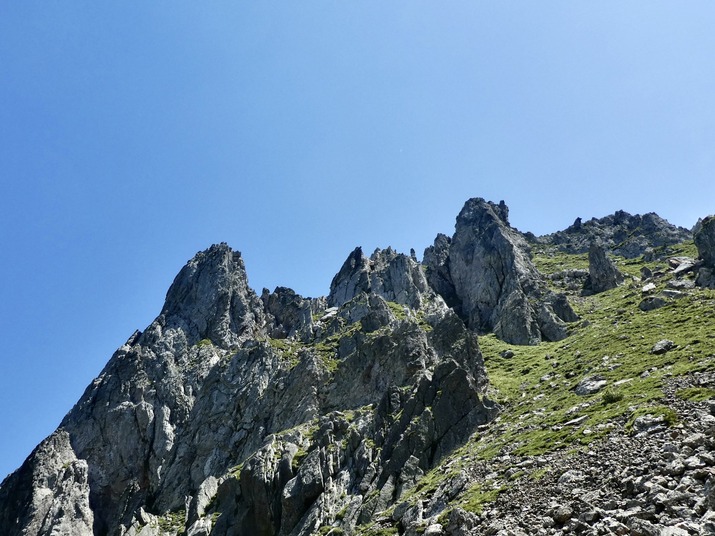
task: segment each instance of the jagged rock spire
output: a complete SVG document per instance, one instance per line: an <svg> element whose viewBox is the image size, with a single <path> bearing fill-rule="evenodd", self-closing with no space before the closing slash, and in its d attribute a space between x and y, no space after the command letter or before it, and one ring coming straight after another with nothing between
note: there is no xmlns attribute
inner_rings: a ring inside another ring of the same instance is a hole
<svg viewBox="0 0 715 536"><path fill-rule="evenodd" d="M329 306L339 306L349 301L361 292L377 294L386 300L395 302L415 308L419 308L422 296L430 291L426 278L418 262L410 256L395 252L391 247L383 250L377 249L368 259L359 246L348 257L338 273L332 280L328 300Z"/></svg>
<svg viewBox="0 0 715 536"><path fill-rule="evenodd" d="M265 322L262 313L263 308L253 290L249 288L244 264L240 252L234 251L227 245L223 243L211 247L199 253L182 268L167 293L166 300L161 315L165 318L167 326L179 327L185 332L189 345L203 339L209 339L214 344L224 347L229 347L255 334L256 330Z"/></svg>
<svg viewBox="0 0 715 536"><path fill-rule="evenodd" d="M478 198L468 200L457 218L455 234L450 241L439 235L434 246L425 251L425 261L429 282L444 298L447 303L454 303L458 311L470 327L480 332L493 332L503 340L517 344L534 344L542 340L558 340L567 336L563 320L575 317L569 306L547 290L543 278L530 260L528 246L521 234L508 224L508 209L503 201L497 204ZM555 310L552 302L558 299L560 306Z"/></svg>
<svg viewBox="0 0 715 536"><path fill-rule="evenodd" d="M607 257L605 249L599 242L593 242L590 247L588 255L589 261L589 275L584 288L584 293L599 293L614 288L623 283L624 279L623 275L617 268L613 261Z"/></svg>
<svg viewBox="0 0 715 536"><path fill-rule="evenodd" d="M715 216L708 216L698 223L694 235L694 239L700 259L702 259L703 265L699 270L696 282L699 286L708 287L715 287Z"/></svg>

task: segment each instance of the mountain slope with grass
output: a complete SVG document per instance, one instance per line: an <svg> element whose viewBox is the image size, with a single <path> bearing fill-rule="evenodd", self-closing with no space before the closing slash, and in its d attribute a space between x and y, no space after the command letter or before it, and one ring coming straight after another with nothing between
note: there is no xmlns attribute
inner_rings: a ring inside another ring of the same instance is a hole
<svg viewBox="0 0 715 536"><path fill-rule="evenodd" d="M62 423L0 487L0 533L10 535L348 535L715 534L715 290L711 287L713 222L708 217L697 226L694 240L653 215L591 220L599 235L586 248L564 247L564 233L535 239L510 227L507 206L473 198L459 215L454 236L439 235L421 262L388 248L367 256L357 247L337 273L326 298L305 298L283 287L257 295L248 285L241 255L222 243L196 255L176 277L158 319L119 349ZM616 255L607 238L634 224L640 254Z"/></svg>

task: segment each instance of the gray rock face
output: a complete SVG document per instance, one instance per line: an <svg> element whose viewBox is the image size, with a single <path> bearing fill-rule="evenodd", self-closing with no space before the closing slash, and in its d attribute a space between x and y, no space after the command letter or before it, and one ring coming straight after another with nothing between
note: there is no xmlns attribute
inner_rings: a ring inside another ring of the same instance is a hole
<svg viewBox="0 0 715 536"><path fill-rule="evenodd" d="M711 268L715 268L715 216L708 216L701 221L697 231L694 236L694 240L700 257L703 261L705 265Z"/></svg>
<svg viewBox="0 0 715 536"><path fill-rule="evenodd" d="M131 524L140 506L157 497L176 453L176 435L185 425L208 372L235 347L262 333L265 320L261 303L248 285L241 256L222 243L198 254L180 271L167 294L166 302L158 318L142 333L137 332L116 352L100 375L87 389L78 403L64 419L55 435L67 438L65 460L76 458L85 469L83 474L78 466L77 480L81 483L84 476L88 501L68 505L65 511L81 511L91 505L92 516L86 516L94 534L120 534L120 528ZM45 467L50 462L44 457L38 463L30 459L2 487L3 492L14 497L18 489L31 486L33 463ZM33 513L26 521L27 527L37 522ZM0 523L0 533L5 533L5 526Z"/></svg>
<svg viewBox="0 0 715 536"><path fill-rule="evenodd" d="M327 303L331 306L339 306L349 301L360 293L374 293L389 301L415 308L420 308L422 295L430 292L428 284L421 267L412 257L397 253L391 247L384 250L376 250L369 259L363 254L362 249L358 247L351 253L341 269L331 283L330 292Z"/></svg>
<svg viewBox="0 0 715 536"><path fill-rule="evenodd" d="M277 287L273 293L264 288L261 298L268 321L269 326L268 330L271 337L278 339L297 337L303 340L311 338L313 325L312 318L313 314L325 309L324 300L313 300L303 298L291 289L284 287Z"/></svg>
<svg viewBox="0 0 715 536"><path fill-rule="evenodd" d="M703 264L698 273L696 281L697 286L715 288L715 216L708 216L699 222L694 236L694 240L698 250L699 256L702 260Z"/></svg>
<svg viewBox="0 0 715 536"><path fill-rule="evenodd" d="M445 297L445 301L459 301L458 310L471 328L483 333L492 331L502 340L516 344L535 344L542 340L559 340L567 336L564 321L574 319L576 315L563 297L558 297L547 290L544 279L531 262L525 239L507 223L508 210L503 202L498 205L476 198L468 201L457 218L455 234L449 243L441 237L425 253L425 262L430 283Z"/></svg>
<svg viewBox="0 0 715 536"><path fill-rule="evenodd" d="M41 443L31 455L21 469L9 476L0 486L0 504L5 506L0 509L0 526L3 535L10 536L32 534L50 534L60 536L91 536L94 521L89 499L88 467L86 461L77 459L70 444L68 434L62 431L57 431Z"/></svg>
<svg viewBox="0 0 715 536"><path fill-rule="evenodd" d="M440 233L436 238L433 245L425 249L423 259L423 265L425 266L427 279L432 289L444 299L447 305L455 309L458 314L461 314L461 302L456 293L450 272L450 264L449 255L451 239L445 235Z"/></svg>
<svg viewBox="0 0 715 536"><path fill-rule="evenodd" d="M487 380L476 336L430 289L415 259L384 249L367 259L356 249L334 281L329 310L325 299L304 299L286 287L264 292L260 300L249 287L240 254L221 244L200 253L182 269L170 289L160 316L142 333L136 332L116 353L55 432L0 487L0 534L143 536L189 535L312 534L319 524L338 523L347 530L392 505L444 456L463 443L476 427L494 419L499 408L485 397Z"/></svg>
<svg viewBox="0 0 715 536"><path fill-rule="evenodd" d="M593 218L584 222L579 218L567 229L535 239L540 243L555 245L563 251L571 253L584 253L588 251L591 243L598 242L617 255L629 258L637 257L644 254L648 249L672 245L691 239L692 235L688 229L672 225L653 212L642 215L632 215L624 211L618 211L612 215L597 219Z"/></svg>
<svg viewBox="0 0 715 536"><path fill-rule="evenodd" d="M200 340L207 339L225 348L236 346L245 340L254 336L265 322L256 294L248 288L244 265L239 252L234 252L225 244L220 244L196 255L179 273L167 293L165 305L161 313L165 329L180 329L184 334L189 345L194 344Z"/></svg>
<svg viewBox="0 0 715 536"><path fill-rule="evenodd" d="M616 287L623 283L624 277L616 267L612 260L607 257L605 249L597 243L593 243L590 247L588 256L589 260L589 275L584 289L585 293L592 293L594 294L606 291Z"/></svg>

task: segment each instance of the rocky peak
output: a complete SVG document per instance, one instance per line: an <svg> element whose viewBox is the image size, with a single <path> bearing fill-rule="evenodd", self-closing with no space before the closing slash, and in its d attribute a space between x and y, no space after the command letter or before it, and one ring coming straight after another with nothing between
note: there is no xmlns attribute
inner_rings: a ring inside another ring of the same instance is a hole
<svg viewBox="0 0 715 536"><path fill-rule="evenodd" d="M392 248L378 249L367 259L359 246L348 257L338 273L332 280L327 304L334 307L342 305L361 293L374 293L389 301L419 309L423 295L430 292L429 286L420 265L413 257L395 252Z"/></svg>
<svg viewBox="0 0 715 536"><path fill-rule="evenodd" d="M468 200L457 218L455 234L450 241L438 237L434 246L425 252L425 262L430 283L448 302L458 302L458 310L469 326L479 332L493 332L502 340L517 344L534 344L542 340L559 340L566 336L564 321L575 316L565 300L558 298L547 290L544 278L535 268L529 257L529 247L522 235L508 224L508 209L503 201L497 204L478 198ZM554 310L554 301L559 301L558 312Z"/></svg>
<svg viewBox="0 0 715 536"><path fill-rule="evenodd" d="M244 264L240 252L234 251L227 245L222 243L200 252L183 267L168 290L161 316L165 321L165 326L183 329L189 345L205 339L224 348L229 348L254 335L264 322L261 305L255 293L249 288Z"/></svg>
<svg viewBox="0 0 715 536"><path fill-rule="evenodd" d="M537 238L536 241L543 244L556 245L561 250L568 253L584 253L588 251L591 243L598 242L615 254L628 258L638 257L651 248L672 245L691 239L692 235L689 230L673 225L654 213L632 215L625 211L619 210L613 214L602 218L593 218L585 222L579 217L565 230Z"/></svg>

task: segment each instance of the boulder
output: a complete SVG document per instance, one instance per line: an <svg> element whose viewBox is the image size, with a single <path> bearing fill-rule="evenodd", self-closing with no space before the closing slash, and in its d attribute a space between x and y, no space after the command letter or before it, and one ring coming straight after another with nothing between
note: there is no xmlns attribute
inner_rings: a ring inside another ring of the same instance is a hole
<svg viewBox="0 0 715 536"><path fill-rule="evenodd" d="M706 267L715 268L715 216L708 216L702 220L697 231L694 236L694 241L697 248L699 256L703 261Z"/></svg>
<svg viewBox="0 0 715 536"><path fill-rule="evenodd" d="M579 382L574 389L575 393L580 396L584 396L597 393L607 385L607 380L602 375L594 375L585 378Z"/></svg>
<svg viewBox="0 0 715 536"><path fill-rule="evenodd" d="M703 264L698 273L696 280L696 284L702 287L715 288L715 216L709 216L700 221L694 236L694 241Z"/></svg>
<svg viewBox="0 0 715 536"><path fill-rule="evenodd" d="M645 298L640 302L638 306L640 310L645 312L657 309L663 307L666 303L664 299L660 297L655 296L651 296Z"/></svg>
<svg viewBox="0 0 715 536"><path fill-rule="evenodd" d="M673 341L667 339L663 339L654 344L651 350L651 354L658 355L666 353L677 346L675 344Z"/></svg>
<svg viewBox="0 0 715 536"><path fill-rule="evenodd" d="M594 294L606 291L615 288L623 283L624 278L622 273L616 267L614 262L607 257L605 247L595 242L590 245L588 256L589 260L589 275L584 290L586 294Z"/></svg>

